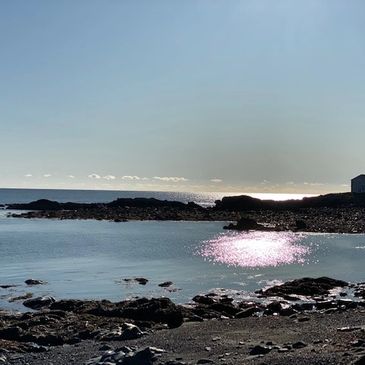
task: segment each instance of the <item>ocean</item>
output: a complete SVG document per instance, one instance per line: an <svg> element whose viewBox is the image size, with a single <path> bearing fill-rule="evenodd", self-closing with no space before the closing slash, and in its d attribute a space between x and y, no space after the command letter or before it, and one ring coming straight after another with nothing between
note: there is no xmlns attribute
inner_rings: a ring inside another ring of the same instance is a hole
<svg viewBox="0 0 365 365"><path fill-rule="evenodd" d="M62 202L95 203L96 202L109 202L118 198L133 198L137 197L154 198L164 200L171 200L180 201L185 203L194 202L205 207L213 205L215 201L225 196L240 195L244 194L261 199L283 200L292 199L300 199L306 196L315 196L312 194L286 194L264 193L243 193L221 192L205 192L199 193L177 192L141 191L126 191L104 190L82 190L38 189L8 189L0 188L0 204L21 203L26 203L40 199L47 199Z"/></svg>
<svg viewBox="0 0 365 365"><path fill-rule="evenodd" d="M6 217L6 211L0 211L0 285L9 284L18 285L10 289L0 289L0 308L24 310L21 302L8 302L13 298L31 291L34 295L51 295L57 298L108 299L116 301L137 296L157 297L166 296L179 303L188 303L194 295L214 290L226 292L238 298L250 298L255 290L276 283L305 276L328 276L355 282L364 281L363 266L365 255L365 235L327 234L311 234L280 232L258 232L240 233L222 230L224 222L180 222L134 221L122 223L87 220L73 220L19 219ZM2 190L0 196L1 202L29 201L41 198L47 198L62 201L108 201L121 196L141 196L140 192L121 192L33 191ZM188 201L192 200L210 205L218 195L206 194L168 193L147 192L144 196L179 200ZM46 285L27 287L23 281L32 278L48 281ZM123 280L143 276L149 280L145 286ZM174 283L169 291L157 285L166 280Z"/></svg>

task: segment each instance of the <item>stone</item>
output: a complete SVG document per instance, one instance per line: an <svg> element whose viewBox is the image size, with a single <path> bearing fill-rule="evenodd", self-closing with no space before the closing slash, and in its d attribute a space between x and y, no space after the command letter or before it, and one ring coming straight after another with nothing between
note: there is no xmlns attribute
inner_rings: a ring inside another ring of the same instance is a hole
<svg viewBox="0 0 365 365"><path fill-rule="evenodd" d="M282 306L280 302L278 301L274 301L270 303L269 303L266 307L268 310L274 313L280 313L282 310Z"/></svg>
<svg viewBox="0 0 365 365"><path fill-rule="evenodd" d="M54 298L50 296L45 296L43 297L38 297L29 299L23 302L23 305L26 307L37 310L40 309L47 307L56 302L55 298Z"/></svg>
<svg viewBox="0 0 365 365"><path fill-rule="evenodd" d="M30 285L28 286L39 285L43 285L48 283L45 281L34 279L27 279L26 281L25 279L25 284Z"/></svg>
<svg viewBox="0 0 365 365"><path fill-rule="evenodd" d="M202 358L204 359L199 359L197 362L198 365L201 364L210 364L214 363L214 361L210 359L206 359Z"/></svg>
<svg viewBox="0 0 365 365"><path fill-rule="evenodd" d="M251 316L256 313L261 311L259 307L254 306L249 308L248 308L241 311L235 314L235 317L238 318L246 318Z"/></svg>
<svg viewBox="0 0 365 365"><path fill-rule="evenodd" d="M201 304L210 305L215 303L216 301L212 298L209 296L199 295L195 295L192 300L197 303Z"/></svg>
<svg viewBox="0 0 365 365"><path fill-rule="evenodd" d="M157 285L160 287L164 287L162 288L169 287L174 284L173 283L172 281L165 281L167 282L163 282Z"/></svg>
<svg viewBox="0 0 365 365"><path fill-rule="evenodd" d="M279 296L294 295L292 294L298 295L309 296L328 295L331 289L338 287L345 287L349 284L347 282L339 280L326 277L322 277L318 278L304 278L291 281L285 283L281 285L271 287L266 290L260 292L265 296Z"/></svg>
<svg viewBox="0 0 365 365"><path fill-rule="evenodd" d="M268 353L273 349L269 346L256 345L250 350L249 354L252 355L264 355Z"/></svg>
<svg viewBox="0 0 365 365"><path fill-rule="evenodd" d="M307 346L307 344L301 341L297 341L299 342L296 342L292 344L292 348L297 349L303 348Z"/></svg>
<svg viewBox="0 0 365 365"><path fill-rule="evenodd" d="M148 279L141 277L137 277L133 279L137 282L138 282L138 284L142 285L146 285L148 283Z"/></svg>

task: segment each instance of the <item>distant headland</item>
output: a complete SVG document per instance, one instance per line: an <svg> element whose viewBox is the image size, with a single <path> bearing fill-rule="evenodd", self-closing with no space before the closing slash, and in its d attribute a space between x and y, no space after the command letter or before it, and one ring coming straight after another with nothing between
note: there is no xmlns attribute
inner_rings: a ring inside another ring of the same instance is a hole
<svg viewBox="0 0 365 365"><path fill-rule="evenodd" d="M335 193L294 200L277 201L271 200L262 200L245 195L225 197L216 201L213 207L203 207L193 202L187 203L149 198L120 198L108 203L75 203L71 202L63 203L43 199L24 204L9 204L5 209L12 210L24 210L28 212L8 213L10 217L23 218L83 219L107 220L117 222L132 220L176 220L199 221L237 221L242 223L227 226L226 228L241 230L263 230L286 231L344 233L365 233L365 193ZM244 224L247 219L251 220L248 226Z"/></svg>

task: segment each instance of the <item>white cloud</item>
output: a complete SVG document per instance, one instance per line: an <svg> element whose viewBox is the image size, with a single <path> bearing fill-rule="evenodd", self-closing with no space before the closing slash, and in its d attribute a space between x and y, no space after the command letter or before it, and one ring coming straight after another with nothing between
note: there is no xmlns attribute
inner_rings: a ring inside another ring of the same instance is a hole
<svg viewBox="0 0 365 365"><path fill-rule="evenodd" d="M326 184L320 183L314 183L316 182L312 183L308 182L304 182L304 185L315 186L322 186Z"/></svg>
<svg viewBox="0 0 365 365"><path fill-rule="evenodd" d="M69 178L74 179L76 177L73 175L68 175Z"/></svg>
<svg viewBox="0 0 365 365"><path fill-rule="evenodd" d="M168 182L183 182L190 181L187 178L183 177L162 177L156 176L152 178L155 180L156 180Z"/></svg>
<svg viewBox="0 0 365 365"><path fill-rule="evenodd" d="M211 182L216 183L220 183L224 181L222 179L214 178L210 180Z"/></svg>
<svg viewBox="0 0 365 365"><path fill-rule="evenodd" d="M52 176L51 174L44 174L43 177L48 178Z"/></svg>
<svg viewBox="0 0 365 365"><path fill-rule="evenodd" d="M125 175L124 177L123 175L121 179L124 180L140 180L142 179L138 176ZM145 179L144 177L143 179Z"/></svg>
<svg viewBox="0 0 365 365"><path fill-rule="evenodd" d="M31 174L27 174L24 176L28 178L34 176Z"/></svg>
<svg viewBox="0 0 365 365"><path fill-rule="evenodd" d="M90 178L93 179L100 179L101 177L101 176L95 173L93 173L87 176Z"/></svg>
<svg viewBox="0 0 365 365"><path fill-rule="evenodd" d="M103 179L110 180L114 180L117 178L113 175L107 175L103 177Z"/></svg>

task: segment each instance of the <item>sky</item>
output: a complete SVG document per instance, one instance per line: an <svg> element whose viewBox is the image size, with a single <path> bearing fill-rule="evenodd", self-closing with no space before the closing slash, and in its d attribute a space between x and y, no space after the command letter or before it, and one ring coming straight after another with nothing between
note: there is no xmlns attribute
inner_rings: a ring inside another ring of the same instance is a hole
<svg viewBox="0 0 365 365"><path fill-rule="evenodd" d="M314 193L349 190L350 178L365 172L365 2L361 0L194 0L58 0L13 0L0 2L0 187L28 187L142 190L276 192Z"/></svg>

